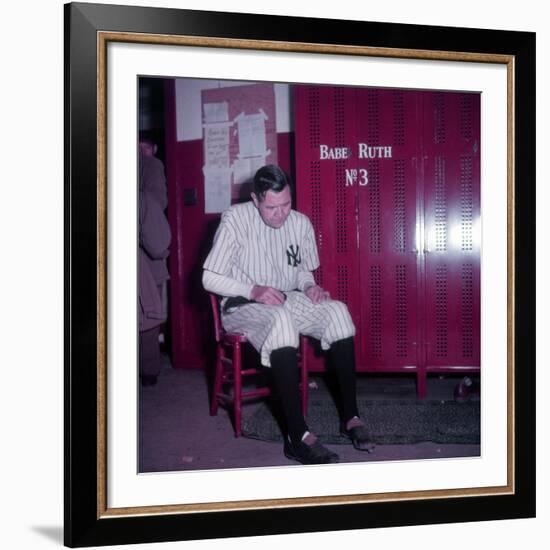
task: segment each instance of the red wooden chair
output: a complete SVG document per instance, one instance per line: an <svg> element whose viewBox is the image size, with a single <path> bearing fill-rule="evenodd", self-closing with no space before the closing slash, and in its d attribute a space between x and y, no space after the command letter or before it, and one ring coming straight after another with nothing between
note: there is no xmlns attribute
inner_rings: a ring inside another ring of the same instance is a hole
<svg viewBox="0 0 550 550"><path fill-rule="evenodd" d="M239 334L226 332L222 327L220 313L219 297L213 293L209 293L214 323L216 346L216 360L213 389L209 413L213 416L217 415L219 402L224 402L233 408L235 436L239 437L241 433L242 407L243 401L264 397L270 395L271 391L268 386L255 387L254 389L243 389L243 376L256 375L261 372L259 368L244 366L242 358L242 345L248 343L246 336ZM300 383L302 403L302 412L306 417L308 402L308 374L306 360L306 351L307 339L301 335L298 361L300 372ZM230 388L233 392L224 392L224 386Z"/></svg>

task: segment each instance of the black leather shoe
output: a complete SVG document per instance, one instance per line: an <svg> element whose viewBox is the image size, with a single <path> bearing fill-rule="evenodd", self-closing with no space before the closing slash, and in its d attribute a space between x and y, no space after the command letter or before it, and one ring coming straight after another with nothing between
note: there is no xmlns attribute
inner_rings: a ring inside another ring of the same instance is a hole
<svg viewBox="0 0 550 550"><path fill-rule="evenodd" d="M145 387L149 386L153 386L156 385L158 377L155 375L143 375L139 378L141 378L141 385Z"/></svg>
<svg viewBox="0 0 550 550"><path fill-rule="evenodd" d="M371 452L375 449L375 444L371 441L366 426L361 425L350 428L349 430L342 426L341 430L341 434L349 438L351 441L354 448L361 451Z"/></svg>
<svg viewBox="0 0 550 550"><path fill-rule="evenodd" d="M310 445L303 442L301 442L296 445L285 439L284 452L285 456L302 464L326 464L339 463L339 456L325 447L317 441Z"/></svg>

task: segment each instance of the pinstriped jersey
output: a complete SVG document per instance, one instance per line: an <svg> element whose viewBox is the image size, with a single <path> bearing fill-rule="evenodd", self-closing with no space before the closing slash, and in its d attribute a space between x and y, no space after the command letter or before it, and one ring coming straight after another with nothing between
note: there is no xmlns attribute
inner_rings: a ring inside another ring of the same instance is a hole
<svg viewBox="0 0 550 550"><path fill-rule="evenodd" d="M214 238L213 246L203 266L205 270L227 277L243 285L254 285L269 286L282 291L303 290L305 285L315 283L311 272L320 265L313 227L309 219L293 209L281 228L272 228L266 224L252 201L242 204L234 205L223 213L220 224Z"/></svg>

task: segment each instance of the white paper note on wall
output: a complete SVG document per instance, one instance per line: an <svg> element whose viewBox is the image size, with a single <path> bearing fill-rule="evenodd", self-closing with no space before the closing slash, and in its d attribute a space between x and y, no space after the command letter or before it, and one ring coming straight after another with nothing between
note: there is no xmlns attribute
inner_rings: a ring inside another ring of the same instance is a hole
<svg viewBox="0 0 550 550"><path fill-rule="evenodd" d="M203 105L204 119L204 124L220 122L224 122L228 120L228 102L220 102L218 103L206 103Z"/></svg>
<svg viewBox="0 0 550 550"><path fill-rule="evenodd" d="M231 168L213 168L203 167L205 191L205 213L209 214L214 213L220 213L229 208L231 201Z"/></svg>
<svg viewBox="0 0 550 550"><path fill-rule="evenodd" d="M230 164L229 145L229 127L228 123L206 124L204 130L204 141L205 163L205 168L228 168Z"/></svg>
<svg viewBox="0 0 550 550"><path fill-rule="evenodd" d="M258 114L246 115L242 114L237 117L239 142L239 157L246 157L265 156L266 152L266 136L265 121L267 117L261 109Z"/></svg>
<svg viewBox="0 0 550 550"><path fill-rule="evenodd" d="M244 183L251 178L252 172L251 163L249 158L242 159L238 159L233 162L233 183L236 185Z"/></svg>
<svg viewBox="0 0 550 550"><path fill-rule="evenodd" d="M221 213L231 205L231 173L229 148L230 142L229 130L232 123L228 121L228 102L219 102L217 103L207 103L203 105L204 123L204 164L203 168L205 197L205 213Z"/></svg>

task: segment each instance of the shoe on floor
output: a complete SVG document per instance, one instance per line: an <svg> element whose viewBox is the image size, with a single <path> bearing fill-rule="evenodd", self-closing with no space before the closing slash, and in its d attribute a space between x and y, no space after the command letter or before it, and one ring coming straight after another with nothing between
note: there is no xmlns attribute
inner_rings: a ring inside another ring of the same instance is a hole
<svg viewBox="0 0 550 550"><path fill-rule="evenodd" d="M337 454L329 450L316 440L316 441L311 444L307 444L302 441L297 444L293 444L285 438L284 452L285 456L302 464L330 464L339 462L339 458Z"/></svg>
<svg viewBox="0 0 550 550"><path fill-rule="evenodd" d="M139 378L141 378L141 385L145 387L149 386L153 386L156 385L158 378L156 375L143 375Z"/></svg>
<svg viewBox="0 0 550 550"><path fill-rule="evenodd" d="M375 444L371 441L367 429L365 425L358 425L348 429L344 426L342 426L341 433L350 439L354 448L361 451L371 452L375 449Z"/></svg>

